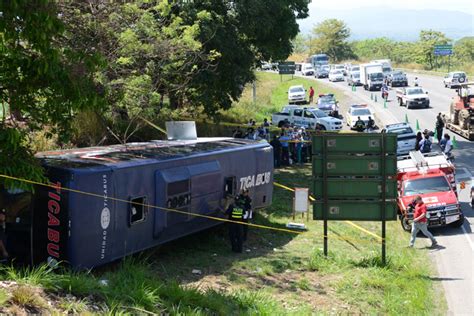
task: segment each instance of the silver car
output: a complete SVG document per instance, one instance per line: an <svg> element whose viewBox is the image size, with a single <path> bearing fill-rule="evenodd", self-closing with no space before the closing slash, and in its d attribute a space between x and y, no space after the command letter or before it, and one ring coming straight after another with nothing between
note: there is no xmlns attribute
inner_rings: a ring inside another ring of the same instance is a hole
<svg viewBox="0 0 474 316"><path fill-rule="evenodd" d="M385 130L388 133L393 133L397 134L397 155L406 155L411 151L415 150L416 142L416 134L408 123L399 123L393 124L386 125Z"/></svg>

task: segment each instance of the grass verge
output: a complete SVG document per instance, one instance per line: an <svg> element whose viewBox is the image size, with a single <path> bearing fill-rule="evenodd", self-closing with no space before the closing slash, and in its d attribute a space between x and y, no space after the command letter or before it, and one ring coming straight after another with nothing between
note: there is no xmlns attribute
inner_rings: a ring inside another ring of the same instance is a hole
<svg viewBox="0 0 474 316"><path fill-rule="evenodd" d="M387 241L388 264L383 267L380 261L380 244L371 237L342 222L331 222L329 226L329 257L322 255L322 223L313 220L295 219L305 223L309 231L296 235L266 230L251 229L244 253L236 255L230 251L226 227L222 226L167 244L158 250L154 249L112 265L90 272L75 273L70 271L54 272L44 267L29 269L1 268L0 279L14 281L20 286L29 285L33 286L42 285L48 298L59 297L52 311L115 313L139 313L190 314L194 315L211 314L228 315L247 314L280 315L284 314L307 315L314 313L401 314L444 314L445 306L435 287L431 277L434 273L428 263L428 254L426 248L406 249L409 235L402 231L398 222L388 222ZM275 187L273 206L264 212L259 212L255 220L258 224L281 227L291 220L291 193ZM278 170L275 175L275 181L291 186L310 187L311 169L309 165ZM7 303L0 311L7 313L19 308L12 296L0 290L0 299ZM381 229L378 222L357 223L376 233ZM200 273L191 273L195 268Z"/></svg>

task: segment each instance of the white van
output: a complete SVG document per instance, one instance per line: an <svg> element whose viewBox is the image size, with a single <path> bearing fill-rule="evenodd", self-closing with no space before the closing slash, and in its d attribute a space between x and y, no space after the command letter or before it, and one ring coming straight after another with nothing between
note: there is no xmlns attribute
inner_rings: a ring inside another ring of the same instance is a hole
<svg viewBox="0 0 474 316"><path fill-rule="evenodd" d="M302 75L307 76L313 76L315 72L313 67L310 63L306 63L302 65L302 71L301 69Z"/></svg>

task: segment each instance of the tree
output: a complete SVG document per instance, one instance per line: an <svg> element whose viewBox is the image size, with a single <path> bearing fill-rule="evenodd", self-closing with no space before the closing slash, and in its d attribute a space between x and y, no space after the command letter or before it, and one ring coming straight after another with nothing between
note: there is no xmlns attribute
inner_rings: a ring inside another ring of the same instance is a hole
<svg viewBox="0 0 474 316"><path fill-rule="evenodd" d="M434 49L435 45L441 45L448 44L451 40L445 36L445 34L441 32L432 30L420 30L420 38L417 44L416 55L415 59L419 63L423 64L428 65L430 69L434 69Z"/></svg>
<svg viewBox="0 0 474 316"><path fill-rule="evenodd" d="M292 41L293 53L296 54L303 54L308 52L307 40L300 32Z"/></svg>
<svg viewBox="0 0 474 316"><path fill-rule="evenodd" d="M317 50L325 53L335 62L354 57L354 54L348 41L347 41L350 35L350 31L346 24L343 21L335 19L328 19L319 23L313 28L312 32Z"/></svg>
<svg viewBox="0 0 474 316"><path fill-rule="evenodd" d="M255 79L253 71L256 65L262 60L284 60L291 54L292 48L291 40L298 34L298 25L295 19L307 17L309 0L250 0L238 1L204 0L191 2L181 6L180 16L188 23L192 23L201 15L205 14L208 18L201 25L199 38L205 53L214 52L218 54L215 68L201 71L190 84L186 95L190 103L202 106L210 116L215 116L218 110L231 108L232 102L240 97L245 85Z"/></svg>
<svg viewBox="0 0 474 316"><path fill-rule="evenodd" d="M99 57L93 53L89 54L71 49L63 49L57 44L64 32L64 26L58 17L57 7L54 2L43 0L33 2L24 0L0 2L0 100L4 107L4 114L0 122L0 174L8 175L42 181L42 171L28 146L28 132L41 129L46 126L63 140L67 139L71 119L77 111L93 107L98 107L102 104L94 76L100 64ZM8 186L14 185L12 181L0 177L0 182ZM29 187L23 183L14 183L19 187ZM4 105L8 104L9 111Z"/></svg>
<svg viewBox="0 0 474 316"><path fill-rule="evenodd" d="M464 37L456 42L454 46L454 53L455 57L459 62L464 63L471 63L471 65L474 61L474 37Z"/></svg>

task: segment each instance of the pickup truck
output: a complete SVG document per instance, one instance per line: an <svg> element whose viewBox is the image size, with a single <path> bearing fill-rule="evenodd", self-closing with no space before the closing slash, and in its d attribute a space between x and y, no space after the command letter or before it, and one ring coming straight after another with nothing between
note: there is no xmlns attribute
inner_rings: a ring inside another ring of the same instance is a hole
<svg viewBox="0 0 474 316"><path fill-rule="evenodd" d="M420 87L405 87L407 88L397 89L396 92L397 99L400 106L406 106L408 109L416 107L425 108L429 108L430 104L430 100L428 96L428 92L426 92Z"/></svg>
<svg viewBox="0 0 474 316"><path fill-rule="evenodd" d="M420 195L427 208L428 227L445 226L449 225L456 227L462 227L464 220L464 216L461 210L457 195L455 179L455 170L454 166L443 153L431 153L423 154L418 151L411 151L408 156L400 157L397 163L398 212L402 227L406 231L410 231L413 218L413 212L412 203L415 197Z"/></svg>
<svg viewBox="0 0 474 316"><path fill-rule="evenodd" d="M287 121L288 123L293 124L297 126L302 126L308 128L318 128L322 130L339 131L342 127L342 120L332 117L328 115L324 112L318 109L311 107L306 107L302 108L297 106L287 106L283 108L282 112L274 113L272 116L272 124L281 127Z"/></svg>

